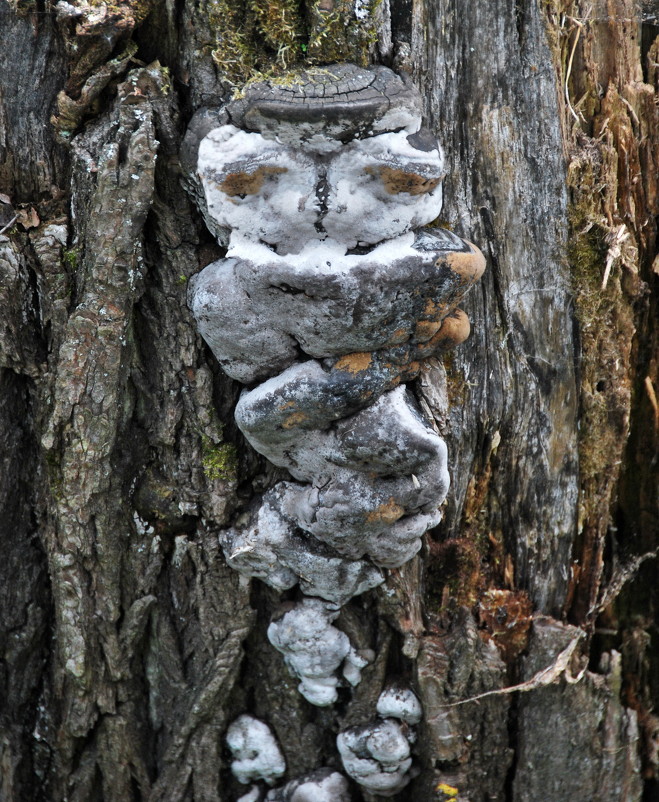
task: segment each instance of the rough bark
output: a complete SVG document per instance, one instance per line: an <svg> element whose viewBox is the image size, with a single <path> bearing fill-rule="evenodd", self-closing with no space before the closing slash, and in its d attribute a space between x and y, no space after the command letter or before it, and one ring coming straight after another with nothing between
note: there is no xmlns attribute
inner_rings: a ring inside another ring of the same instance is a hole
<svg viewBox="0 0 659 802"><path fill-rule="evenodd" d="M657 216L659 212L659 31L654 10L631 0L556 2L386 0L347 36L343 23L352 6L337 0L334 18L314 4L195 2L83 4L0 0L0 533L0 798L11 800L234 800L243 791L230 774L223 738L229 721L246 711L269 722L286 754L288 780L323 765L338 766L336 731L370 719L385 678L398 674L413 682L425 709L415 756L419 776L397 799L441 799L440 782L468 800L650 799L657 788L657 562L643 557L658 547ZM222 253L182 186L178 151L189 119L199 107L227 100L234 80L303 62L374 61L411 71L448 156L443 223L479 245L488 258L488 271L467 304L473 336L442 364L429 363L415 390L449 443L452 487L441 527L429 534L421 555L345 607L336 623L357 647L377 652L361 683L328 711L304 701L264 630L286 596L242 579L225 565L216 535L252 498L282 476L244 444L231 415L240 388L222 374L199 336L186 303L187 279Z"/></svg>

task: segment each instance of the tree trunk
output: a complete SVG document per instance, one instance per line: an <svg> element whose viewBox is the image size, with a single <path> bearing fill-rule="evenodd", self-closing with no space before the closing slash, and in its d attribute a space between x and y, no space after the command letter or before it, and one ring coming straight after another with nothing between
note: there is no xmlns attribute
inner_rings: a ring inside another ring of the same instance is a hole
<svg viewBox="0 0 659 802"><path fill-rule="evenodd" d="M415 778L396 798L468 800L654 799L659 787L657 598L659 393L657 316L659 181L659 21L654 7L631 0L473 0L381 0L366 15L347 0L239 0L72 2L0 0L0 460L0 602L0 798L19 801L236 800L246 791L233 777L224 733L234 718L245 711L269 723L285 755L288 781L325 765L341 771L336 732L371 719L384 681L396 675L412 685L424 708L414 752ZM466 301L473 335L441 363L429 361L414 387L448 443L452 485L441 525L427 534L421 554L343 607L336 624L357 648L376 652L359 685L327 709L307 704L265 631L286 595L244 578L226 565L217 537L252 500L284 475L248 446L232 419L240 385L226 377L200 337L187 303L188 279L224 253L184 189L179 152L188 121L201 106L218 106L250 77L334 62L380 63L411 73L448 160L441 224L480 246L489 267Z"/></svg>

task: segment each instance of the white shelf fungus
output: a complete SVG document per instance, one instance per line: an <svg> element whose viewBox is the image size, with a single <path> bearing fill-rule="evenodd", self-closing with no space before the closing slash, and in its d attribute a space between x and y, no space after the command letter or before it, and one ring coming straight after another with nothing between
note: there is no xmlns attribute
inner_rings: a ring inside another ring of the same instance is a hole
<svg viewBox="0 0 659 802"><path fill-rule="evenodd" d="M231 771L239 782L245 784L258 780L263 780L271 786L284 775L286 768L285 760L275 738L267 724L248 714L244 714L233 720L226 733L226 742L234 758L231 764Z"/></svg>
<svg viewBox="0 0 659 802"><path fill-rule="evenodd" d="M337 746L346 773L367 791L385 797L394 795L407 785L409 778L408 772L411 766L410 745L403 727L394 719L385 719L348 729L340 733L337 738Z"/></svg>
<svg viewBox="0 0 659 802"><path fill-rule="evenodd" d="M423 713L420 701L410 688L397 684L392 683L385 688L378 699L377 706L377 713L384 718L396 718L410 725L416 725L421 721Z"/></svg>
<svg viewBox="0 0 659 802"><path fill-rule="evenodd" d="M343 677L354 686L361 680L361 670L368 664L368 660L353 648L346 634L331 625L339 613L331 605L317 598L305 598L291 610L287 612L279 619L271 623L268 629L268 639L283 654L287 666L293 675L300 679L299 692L311 703L318 706L328 706L336 701L339 682L338 672L342 669Z"/></svg>
<svg viewBox="0 0 659 802"><path fill-rule="evenodd" d="M434 134L422 127L421 96L409 80L384 67L363 68L343 63L304 73L289 82L254 82L220 110L199 110L189 127L180 157L192 192L212 230L229 245L226 258L211 264L190 282L190 304L202 334L228 376L250 385L236 408L236 422L253 447L277 466L287 468L295 482L281 482L264 496L262 513L252 511L248 525L231 528L221 538L227 560L238 570L282 590L298 583L303 592L340 605L382 581L378 568L400 567L418 552L423 534L438 523L449 480L445 443L419 412L404 384L418 377L424 360L467 338L470 324L456 305L484 271L484 260L478 249L446 230L422 227L437 219L441 206L444 157ZM329 674L320 679L303 678L304 693L323 705L336 694Z"/></svg>

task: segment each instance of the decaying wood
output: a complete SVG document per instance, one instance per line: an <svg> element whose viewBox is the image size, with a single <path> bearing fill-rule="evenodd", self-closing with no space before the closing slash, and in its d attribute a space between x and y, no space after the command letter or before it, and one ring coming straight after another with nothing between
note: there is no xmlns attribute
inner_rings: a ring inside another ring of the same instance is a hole
<svg viewBox="0 0 659 802"><path fill-rule="evenodd" d="M639 799L657 789L656 648L648 635L657 611L656 531L658 345L656 223L659 207L659 30L645 4L627 0L557 2L482 0L473 3L389 0L349 39L337 40L352 6L340 2L329 22L323 4L245 1L62 3L0 0L0 592L0 798L10 800L196 800L230 802L244 792L229 773L222 736L230 720L246 710L269 722L284 751L290 779L321 765L337 766L336 731L366 721L388 676L411 680L425 708L414 758L420 773L399 799L438 799L437 787L456 788L462 800ZM193 111L229 99L232 80L305 61L308 42L318 63L347 55L409 70L426 99L426 116L447 150L448 170L441 222L482 247L489 269L467 304L473 335L444 362L427 365L416 389L421 406L448 442L453 485L443 522L416 559L389 575L384 586L350 602L336 623L357 647L377 654L356 691L345 690L333 712L308 706L264 631L284 598L226 568L216 536L238 511L283 476L250 451L231 422L239 388L222 374L197 334L186 300L188 278L222 253L181 187L180 142Z"/></svg>

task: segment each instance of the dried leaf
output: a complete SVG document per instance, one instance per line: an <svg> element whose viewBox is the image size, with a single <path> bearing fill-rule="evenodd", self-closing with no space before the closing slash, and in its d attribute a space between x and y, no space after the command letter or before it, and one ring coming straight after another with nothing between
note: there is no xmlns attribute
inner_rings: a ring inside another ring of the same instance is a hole
<svg viewBox="0 0 659 802"><path fill-rule="evenodd" d="M17 222L25 229L35 228L39 226L40 222L40 219L34 207L30 206L30 207L19 210L17 214Z"/></svg>
<svg viewBox="0 0 659 802"><path fill-rule="evenodd" d="M659 549L639 555L632 558L626 563L617 567L607 586L603 589L600 600L589 610L589 615L598 614L611 604L619 594L626 583L634 577L640 567L646 560L656 558L659 554Z"/></svg>

